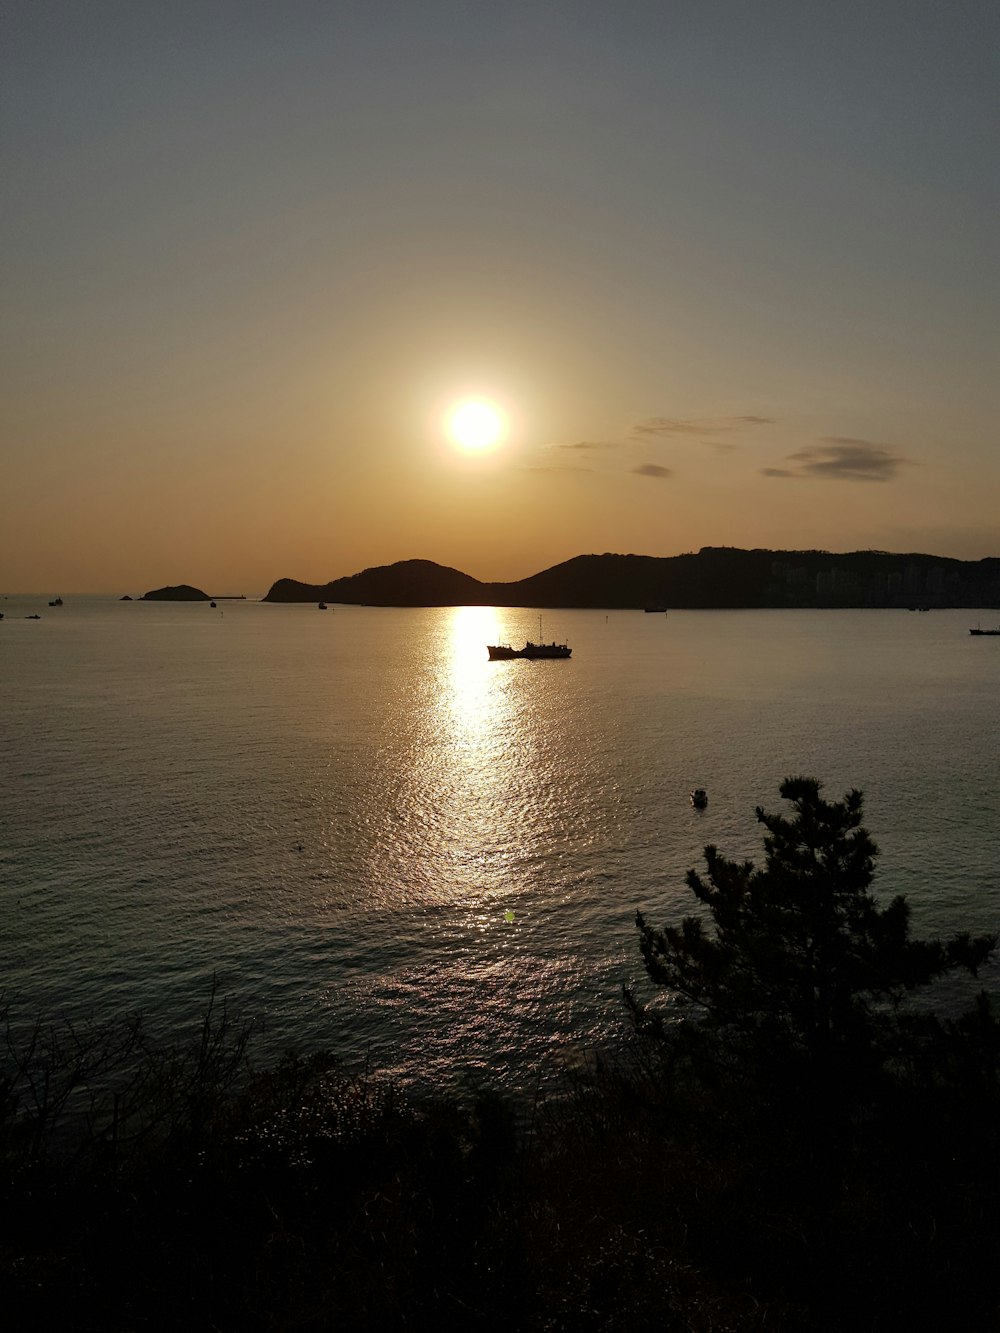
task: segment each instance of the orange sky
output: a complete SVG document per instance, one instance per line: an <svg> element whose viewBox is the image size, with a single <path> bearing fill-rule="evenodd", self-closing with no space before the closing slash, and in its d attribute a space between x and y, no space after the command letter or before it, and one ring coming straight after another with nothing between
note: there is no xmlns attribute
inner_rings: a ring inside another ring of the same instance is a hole
<svg viewBox="0 0 1000 1333"><path fill-rule="evenodd" d="M253 595L283 576L318 582L402 558L427 557L487 580L520 578L582 552L672 554L706 545L916 550L969 558L1000 554L996 300L995 7L961 0L837 10L778 3L750 22L744 5L637 6L612 19L606 6L317 6L294 2L275 8L177 3L154 15L125 6L25 5L8 22L3 52L4 314L0 590L138 592L170 582ZM442 428L447 406L469 392L496 399L511 419L505 446L482 459L457 453Z"/></svg>

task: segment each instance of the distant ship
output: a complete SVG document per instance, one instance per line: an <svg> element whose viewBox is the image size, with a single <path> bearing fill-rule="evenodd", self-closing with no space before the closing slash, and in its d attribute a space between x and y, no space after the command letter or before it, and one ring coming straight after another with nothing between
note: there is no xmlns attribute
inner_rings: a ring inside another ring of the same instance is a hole
<svg viewBox="0 0 1000 1333"><path fill-rule="evenodd" d="M565 644L558 644L554 642L547 644L538 644L528 641L523 649L515 649L508 644L486 645L490 660L507 660L524 658L529 659L565 659L570 657L572 649Z"/></svg>
<svg viewBox="0 0 1000 1333"><path fill-rule="evenodd" d="M973 636L1000 636L1000 627L993 629L982 629L978 627L970 628L969 633Z"/></svg>

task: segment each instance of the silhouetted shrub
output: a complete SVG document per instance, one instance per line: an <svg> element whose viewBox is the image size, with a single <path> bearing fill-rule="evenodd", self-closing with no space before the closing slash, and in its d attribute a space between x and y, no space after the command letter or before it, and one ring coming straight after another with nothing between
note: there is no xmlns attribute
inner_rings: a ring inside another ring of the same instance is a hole
<svg viewBox="0 0 1000 1333"><path fill-rule="evenodd" d="M854 790L841 802L825 802L815 779L785 780L780 793L793 804L794 818L756 811L766 830L764 867L729 861L714 847L706 848L707 877L689 871L687 883L707 913L658 931L637 914L642 956L648 975L665 993L665 1004L643 1004L626 992L639 1031L652 1040L660 1080L646 1080L667 1144L701 1145L717 1182L710 1217L688 1210L690 1250L700 1268L751 1288L760 1299L799 1308L802 1327L868 1329L937 1328L957 1321L985 1330L1000 1312L984 1276L1000 1238L1000 1027L984 993L971 1013L947 1019L903 1002L911 993L957 967L974 973L994 952L996 937L960 935L946 942L911 939L907 902L899 897L882 909L869 891L877 848L861 824L862 796Z"/></svg>

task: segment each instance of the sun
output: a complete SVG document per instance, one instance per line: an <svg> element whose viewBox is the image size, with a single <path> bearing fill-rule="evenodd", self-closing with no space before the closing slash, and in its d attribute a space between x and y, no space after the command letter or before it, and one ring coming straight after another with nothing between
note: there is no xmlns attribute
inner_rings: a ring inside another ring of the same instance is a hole
<svg viewBox="0 0 1000 1333"><path fill-rule="evenodd" d="M507 422L504 412L494 403L487 399L470 397L460 400L451 407L447 414L447 432L455 446L467 453L484 453L495 449L503 440L507 431Z"/></svg>

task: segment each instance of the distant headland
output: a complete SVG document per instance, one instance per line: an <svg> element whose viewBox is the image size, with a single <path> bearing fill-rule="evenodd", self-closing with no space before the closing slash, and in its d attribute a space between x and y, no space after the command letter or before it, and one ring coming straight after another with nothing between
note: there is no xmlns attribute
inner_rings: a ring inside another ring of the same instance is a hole
<svg viewBox="0 0 1000 1333"><path fill-rule="evenodd" d="M864 608L928 608L1000 606L1000 556L972 562L930 555L864 551L846 553L705 547L697 552L672 557L608 554L578 556L517 582L483 583L459 571L425 560L406 560L317 585L286 578L276 581L262 600L273 603L329 602L390 607L477 605L606 609Z"/></svg>
<svg viewBox="0 0 1000 1333"><path fill-rule="evenodd" d="M187 584L180 584L161 588L146 592L138 600L179 601L212 601L212 603L223 600L233 601L238 600L246 600L245 594L208 594L199 589ZM118 600L134 600L127 595Z"/></svg>
<svg viewBox="0 0 1000 1333"><path fill-rule="evenodd" d="M146 592L139 600L178 601L210 601L209 595L199 589L187 584L168 586Z"/></svg>

